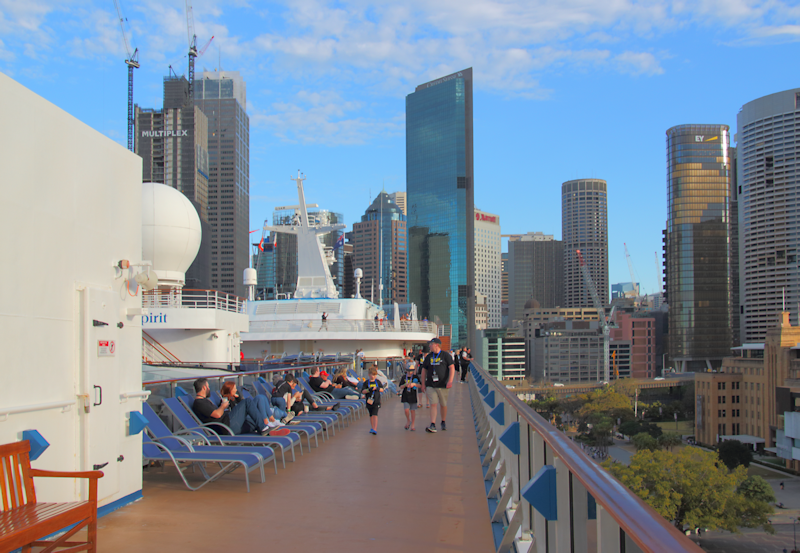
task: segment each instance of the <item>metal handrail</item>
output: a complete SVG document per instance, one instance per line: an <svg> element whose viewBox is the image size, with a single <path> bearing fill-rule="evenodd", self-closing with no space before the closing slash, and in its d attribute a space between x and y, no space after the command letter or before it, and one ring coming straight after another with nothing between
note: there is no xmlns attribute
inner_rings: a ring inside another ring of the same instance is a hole
<svg viewBox="0 0 800 553"><path fill-rule="evenodd" d="M381 323L364 319L330 319L324 323L319 318L308 319L254 320L250 322L249 333L270 332L358 332L374 333L401 332L405 333L412 332L437 335L437 325L431 322L415 321L400 321L399 329L392 320L385 320Z"/></svg>
<svg viewBox="0 0 800 553"><path fill-rule="evenodd" d="M473 366L488 384L519 416L552 450L554 456L559 458L573 475L578 479L598 504L604 508L631 539L646 553L668 553L676 551L703 551L699 547L662 516L609 473L597 465L562 432L554 427L531 408L517 397L514 390L509 390L473 361Z"/></svg>
<svg viewBox="0 0 800 553"><path fill-rule="evenodd" d="M224 374L216 374L205 377L210 379L227 378L235 378L247 376L260 375L265 373L294 372L302 370L308 371L312 366L316 366L322 369L329 367L338 367L344 365L352 367L352 361L325 363L310 365L302 365L286 366L275 368L264 368L254 371L232 372L227 372ZM173 383L198 380L196 375L191 377L184 377L143 382L143 387L158 384ZM175 368L171 364L170 368Z"/></svg>
<svg viewBox="0 0 800 553"><path fill-rule="evenodd" d="M0 410L0 417L6 417L1 420L6 420L7 416L11 414L16 414L27 413L45 410L60 408L65 410L75 404L77 400L67 401L53 402L23 406L5 409Z"/></svg>
<svg viewBox="0 0 800 553"><path fill-rule="evenodd" d="M247 300L238 296L214 290L187 289L164 291L156 290L142 292L142 308L174 308L197 309L217 309L237 313L246 313Z"/></svg>

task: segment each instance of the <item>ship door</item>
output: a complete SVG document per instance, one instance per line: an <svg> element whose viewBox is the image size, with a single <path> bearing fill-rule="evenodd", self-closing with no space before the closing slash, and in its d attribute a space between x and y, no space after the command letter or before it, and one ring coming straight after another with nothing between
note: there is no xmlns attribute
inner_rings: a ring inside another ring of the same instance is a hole
<svg viewBox="0 0 800 553"><path fill-rule="evenodd" d="M119 473L122 438L125 430L120 407L120 357L118 351L121 299L116 291L87 288L80 293L87 295L81 301L83 339L81 347L82 355L82 384L85 397L82 411L83 425L83 454L85 470L102 470L105 476L98 481L98 498L99 502L119 492Z"/></svg>

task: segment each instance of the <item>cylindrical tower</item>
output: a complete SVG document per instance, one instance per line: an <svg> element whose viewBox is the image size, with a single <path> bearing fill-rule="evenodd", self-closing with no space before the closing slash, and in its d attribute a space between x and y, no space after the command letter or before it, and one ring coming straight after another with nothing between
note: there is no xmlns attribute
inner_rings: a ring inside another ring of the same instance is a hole
<svg viewBox="0 0 800 553"><path fill-rule="evenodd" d="M764 342L768 329L778 325L781 310L790 311L792 322L797 321L800 298L800 233L800 125L800 87L758 98L744 105L737 116L739 213L741 337L743 342Z"/></svg>
<svg viewBox="0 0 800 553"><path fill-rule="evenodd" d="M594 307L591 295L583 279L576 251L580 250L588 267L601 301L604 305L608 303L609 288L608 265L607 182L601 179L580 179L568 181L562 184L562 231L564 270L564 307Z"/></svg>
<svg viewBox="0 0 800 553"><path fill-rule="evenodd" d="M725 125L700 125L686 124L667 129L667 194L668 216L665 236L666 300L669 305L669 359L681 371L702 371L720 366L723 357L729 355L732 342L730 221L731 165L729 149L729 127Z"/></svg>

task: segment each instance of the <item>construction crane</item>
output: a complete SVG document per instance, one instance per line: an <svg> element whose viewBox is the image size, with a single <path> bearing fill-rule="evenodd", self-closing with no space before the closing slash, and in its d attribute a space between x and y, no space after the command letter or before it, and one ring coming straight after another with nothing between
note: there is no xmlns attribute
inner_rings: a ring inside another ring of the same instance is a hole
<svg viewBox="0 0 800 553"><path fill-rule="evenodd" d="M214 36L200 49L197 48L197 39L194 28L193 10L192 5L190 0L185 0L187 23L188 42L189 46L188 59L188 105L192 107L193 103L195 72L195 60L199 55L201 57L213 40Z"/></svg>
<svg viewBox="0 0 800 553"><path fill-rule="evenodd" d="M134 152L134 129L135 125L133 103L133 70L140 67L138 59L138 47L131 52L128 42L124 26L124 19L122 15L122 11L118 0L114 0L115 7L118 15L123 39L127 55L125 62L128 67L128 100L127 111L128 109L127 121L128 149Z"/></svg>
<svg viewBox="0 0 800 553"><path fill-rule="evenodd" d="M580 250L576 250L580 268L587 287L591 295L594 306L597 310L601 329L603 336L603 381L608 383L610 378L609 365L610 320L613 318L615 307L613 308L610 314L607 318L605 314L605 309L601 302L595 285Z"/></svg>
<svg viewBox="0 0 800 553"><path fill-rule="evenodd" d="M637 302L640 296L640 292L639 285L636 278L634 269L631 257L625 242L624 244L625 253L630 274L631 278L631 283L633 287L633 292L635 295L635 299Z"/></svg>

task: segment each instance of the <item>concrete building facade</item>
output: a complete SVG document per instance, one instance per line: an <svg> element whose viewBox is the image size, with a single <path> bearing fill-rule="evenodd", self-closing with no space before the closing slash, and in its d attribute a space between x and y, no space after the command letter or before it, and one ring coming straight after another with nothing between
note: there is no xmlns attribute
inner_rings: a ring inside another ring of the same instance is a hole
<svg viewBox="0 0 800 553"><path fill-rule="evenodd" d="M249 266L250 229L249 220L249 117L246 111L246 84L238 71L200 72L194 83L194 103L208 118L207 139L209 160L208 167L209 218L211 247L210 264L211 288L244 297L246 293L242 277L244 269Z"/></svg>
<svg viewBox="0 0 800 553"><path fill-rule="evenodd" d="M564 282L564 307L594 307L593 301L580 268L576 250L580 250L596 287L601 303L606 306L609 301L607 196L607 182L601 179L579 179L562 183L562 227Z"/></svg>
<svg viewBox="0 0 800 553"><path fill-rule="evenodd" d="M518 333L516 329L491 329L476 331L475 345L472 349L473 357L495 378L499 380L522 380L528 376L526 365L526 347L524 337Z"/></svg>
<svg viewBox="0 0 800 553"><path fill-rule="evenodd" d="M523 321L525 305L532 298L536 299L542 308L553 308L562 305L564 276L563 270L564 250L562 241L554 240L553 235L546 235L541 232L530 232L523 235L513 235L509 237L508 248L508 315L510 324Z"/></svg>
<svg viewBox="0 0 800 553"><path fill-rule="evenodd" d="M789 311L782 313L777 325L768 329L764 343L745 344L734 349L734 356L725 358L719 372L695 374L696 414L696 435L699 442L710 445L726 439L736 439L753 445L758 448L775 448L783 412L777 401L778 389L786 386L787 382L800 377L800 327L791 325Z"/></svg>
<svg viewBox="0 0 800 553"><path fill-rule="evenodd" d="M211 289L210 259L211 247L211 236L208 211L209 161L207 135L208 119L198 107L169 106L169 97L173 89L181 87L181 80L164 80L165 106L162 110L140 108L137 104L134 110L135 119L134 150L142 159L143 169L143 182L154 182L168 185L182 192L196 209L201 222L202 241L197 256L186 274L186 289ZM186 88L186 82L184 78L182 87Z"/></svg>
<svg viewBox="0 0 800 553"><path fill-rule="evenodd" d="M800 87L762 97L745 104L737 115L737 186L739 214L739 280L741 325L740 330L742 343L762 342L776 315L786 308L792 315L793 320L797 320L800 297L800 234L796 231L800 225Z"/></svg>
<svg viewBox="0 0 800 553"><path fill-rule="evenodd" d="M474 279L476 292L485 296L488 313L488 328L501 328L501 288L502 284L501 269L501 228L499 216L475 209L474 214L475 221L474 228L474 262L475 272Z"/></svg>
<svg viewBox="0 0 800 553"><path fill-rule="evenodd" d="M630 375L634 378L652 378L656 376L656 322L654 318L640 317L634 317L629 313L616 311L614 319L617 328L610 328L611 345L617 342L630 342ZM614 375L614 369L612 365L610 372Z"/></svg>

